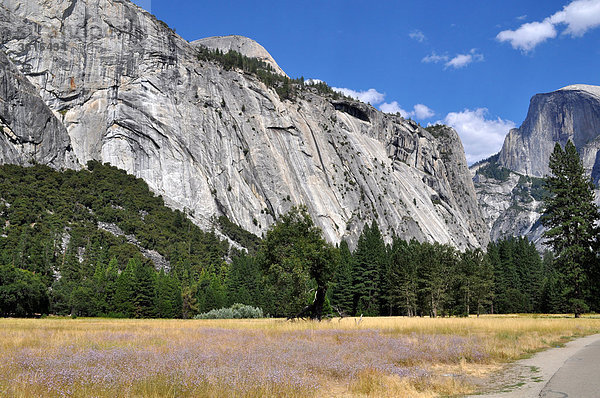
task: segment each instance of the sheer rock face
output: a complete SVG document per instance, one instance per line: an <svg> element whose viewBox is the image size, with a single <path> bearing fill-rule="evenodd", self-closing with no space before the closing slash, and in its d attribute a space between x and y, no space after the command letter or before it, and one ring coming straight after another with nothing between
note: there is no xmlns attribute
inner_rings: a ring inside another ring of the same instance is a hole
<svg viewBox="0 0 600 398"><path fill-rule="evenodd" d="M9 163L23 165L38 163L47 164L57 168L76 167L77 163L70 146L70 140L66 130L62 124L54 115L39 96L35 87L19 71L10 61L2 51L0 51L0 163Z"/></svg>
<svg viewBox="0 0 600 398"><path fill-rule="evenodd" d="M81 165L92 159L108 162L144 179L155 193L161 194L171 206L187 210L198 224L210 229L212 216L223 214L249 231L260 235L277 217L294 205L304 204L331 242L345 238L354 243L365 222L376 218L384 234L397 233L406 238L450 243L460 248L486 245L489 233L480 215L460 140L452 129L438 140L415 123L379 112L367 105L352 101L332 101L304 89L294 101L281 100L275 91L248 74L233 70L227 71L216 64L198 61L195 47L172 32L165 24L126 0L49 0L41 1L3 0L0 13L3 50L21 73L35 86L38 95L53 112L68 133L73 151ZM45 150L52 153L57 147L49 144ZM52 49L42 49L36 42ZM14 162L10 156L2 161Z"/></svg>
<svg viewBox="0 0 600 398"><path fill-rule="evenodd" d="M572 140L580 153L584 166L596 184L600 178L600 87L585 85L571 85L551 93L535 95L531 100L527 117L519 129L512 129L507 136L498 158L499 165L512 171L505 182L475 174L474 181L480 206L490 229L490 236L493 241L510 236L526 236L542 249L544 227L540 223L542 203L531 195L531 183L523 176L543 177L551 173L548 166L550 156L557 142L564 146L568 140ZM473 173L485 163L472 168Z"/></svg>
<svg viewBox="0 0 600 398"><path fill-rule="evenodd" d="M550 173L548 162L556 141L564 145L568 140L572 140L580 153L585 167L597 183L600 177L600 87L587 85L571 85L550 93L536 95L532 98L527 117L520 128L511 130L507 137L500 153L499 162L502 166L522 174L539 177L543 177Z"/></svg>

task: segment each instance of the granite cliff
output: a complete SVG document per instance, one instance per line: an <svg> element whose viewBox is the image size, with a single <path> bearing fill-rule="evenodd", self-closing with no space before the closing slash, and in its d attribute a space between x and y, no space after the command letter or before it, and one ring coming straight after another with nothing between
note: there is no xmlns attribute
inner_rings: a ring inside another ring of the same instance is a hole
<svg viewBox="0 0 600 398"><path fill-rule="evenodd" d="M543 242L542 235L544 229L540 221L543 206L542 199L545 192L542 179L523 175L498 166L497 155L471 167L476 192L483 217L490 229L490 240L494 241L513 236L527 236L541 251Z"/></svg>
<svg viewBox="0 0 600 398"><path fill-rule="evenodd" d="M489 231L481 216L460 140L453 130L446 128L427 130L398 116L384 114L365 104L322 94L309 86L298 87L294 98L281 98L277 91L253 74L199 58L198 46L238 51L270 63L272 59L261 46L238 36L188 43L159 20L127 0L52 0L42 1L2 0L0 7L1 63L5 70L0 95L3 128L1 160L5 163L22 163L34 152L36 161L59 167L81 167L91 159L107 162L141 178L171 206L185 210L200 227L212 228L214 215L224 215L247 230L259 234L293 205L304 204L330 241L355 240L365 222L376 218L384 234L453 244L460 248L486 245ZM17 97L24 106L16 112L8 104ZM35 133L35 150L24 144ZM273 59L275 73L283 74Z"/></svg>
<svg viewBox="0 0 600 398"><path fill-rule="evenodd" d="M511 130L506 138L498 160L500 165L521 174L539 177L549 174L548 162L556 141L563 145L569 140L573 141L581 156L585 167L597 183L600 175L600 87L587 85L571 85L550 93L538 94L532 98L527 116L520 128Z"/></svg>
<svg viewBox="0 0 600 398"><path fill-rule="evenodd" d="M548 161L554 147L557 142L564 146L568 140L572 140L580 153L584 166L597 185L600 178L600 87L587 85L571 85L553 92L535 95L531 100L526 119L518 129L511 130L506 138L502 149L498 155L471 167L478 198L482 211L490 229L491 240L496 240L502 237L525 235L541 247L543 228L539 220L541 215L543 190L540 178L549 174Z"/></svg>

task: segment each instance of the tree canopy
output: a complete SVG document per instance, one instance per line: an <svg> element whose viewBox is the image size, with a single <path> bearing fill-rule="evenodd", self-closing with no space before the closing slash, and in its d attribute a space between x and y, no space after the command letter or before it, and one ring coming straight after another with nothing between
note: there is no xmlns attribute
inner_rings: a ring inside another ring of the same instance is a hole
<svg viewBox="0 0 600 398"><path fill-rule="evenodd" d="M485 252L479 249L460 251L449 245L391 237L386 242L375 220L366 222L355 244L343 240L336 248L325 240L304 206L276 216L277 220L261 239L221 216L213 223L226 235L248 247L248 252L232 249L212 232L204 232L191 222L187 212L170 210L141 180L111 166L90 162L87 170L56 171L44 166L0 166L0 316L31 316L47 313L62 315L132 317L189 317L238 304L261 308L269 316L321 318L325 316L350 315L465 316L484 313L551 312L598 310L598 267L595 254L597 240L594 225L598 217L590 187L571 143L563 150L558 146L552 161L554 176L548 179L547 212L545 217L554 251L541 257L533 244L524 238L511 238L491 243Z"/></svg>

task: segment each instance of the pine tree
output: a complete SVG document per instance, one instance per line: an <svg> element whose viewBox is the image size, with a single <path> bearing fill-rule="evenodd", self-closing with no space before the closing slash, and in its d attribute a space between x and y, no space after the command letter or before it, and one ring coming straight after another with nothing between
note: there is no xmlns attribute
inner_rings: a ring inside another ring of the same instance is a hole
<svg viewBox="0 0 600 398"><path fill-rule="evenodd" d="M521 292L519 276L515 267L514 255L513 251L514 247L514 239L510 238L495 242L491 242L488 246L488 257L492 263L494 276L494 295L493 310L497 313L510 313L521 312L521 304L523 296Z"/></svg>
<svg viewBox="0 0 600 398"><path fill-rule="evenodd" d="M89 279L86 279L72 289L70 300L71 314L79 316L97 316L97 309L94 294L94 290L93 281Z"/></svg>
<svg viewBox="0 0 600 398"><path fill-rule="evenodd" d="M461 254L460 252L456 278L459 286L460 298L460 313L465 316L469 316L471 312L471 303L473 299L474 292L477 282L477 272L482 261L483 257L483 253L479 250L467 250Z"/></svg>
<svg viewBox="0 0 600 398"><path fill-rule="evenodd" d="M395 312L409 316L415 316L417 312L418 278L418 273L416 257L420 244L415 239L409 243L396 237L394 237L390 252L390 266L386 278L388 282L388 299Z"/></svg>
<svg viewBox="0 0 600 398"><path fill-rule="evenodd" d="M133 296L134 314L136 318L148 318L154 316L155 271L152 267L136 259L133 278L133 287L134 291Z"/></svg>
<svg viewBox="0 0 600 398"><path fill-rule="evenodd" d="M385 269L386 259L386 251L385 244L381 235L377 222L374 220L370 226L366 224L360 237L355 251L353 256L354 260L354 287L355 291L354 296L355 309L354 313L357 315L375 316L380 314L380 272Z"/></svg>
<svg viewBox="0 0 600 398"><path fill-rule="evenodd" d="M458 260L456 250L451 246L446 245L423 243L421 247L419 259L420 279L421 290L424 295L424 307L427 308L430 316L435 317L444 313L449 297L449 289L453 282L453 278L456 274L456 269Z"/></svg>
<svg viewBox="0 0 600 398"><path fill-rule="evenodd" d="M135 299L135 269L137 265L137 261L133 259L130 259L126 267L117 278L115 292L113 300L114 309L120 316L127 317L133 317L135 314L134 297Z"/></svg>
<svg viewBox="0 0 600 398"><path fill-rule="evenodd" d="M516 241L515 259L517 263L521 281L521 287L523 292L527 298L527 305L526 312L540 312L543 281L543 267L542 260L534 244L525 237L519 237Z"/></svg>
<svg viewBox="0 0 600 398"><path fill-rule="evenodd" d="M478 249L478 268L477 266L475 281L473 287L473 296L476 307L477 316L480 315L485 305L491 305L493 301L494 288L493 287L493 268L488 256L482 253Z"/></svg>
<svg viewBox="0 0 600 398"><path fill-rule="evenodd" d="M104 291L105 295L104 302L105 300L106 306L100 312L107 315L111 312L114 312L115 310L114 298L116 290L118 277L119 277L119 268L117 260L114 256L109 262L107 268L105 272L105 279L106 283Z"/></svg>
<svg viewBox="0 0 600 398"><path fill-rule="evenodd" d="M586 174L574 144L569 140L564 149L557 143L550 157L549 165L552 175L545 178L546 186L551 195L545 199L545 208L542 222L548 229L544 234L546 241L553 249L558 272L563 280L565 289L563 293L568 302L571 311L577 316L589 309L585 299L589 289L589 277L595 273L597 268L597 261L594 254L597 233L595 225L600 219L597 207L594 202L593 182Z"/></svg>
<svg viewBox="0 0 600 398"><path fill-rule="evenodd" d="M172 275L168 274L162 270L155 276L155 283L154 308L153 315L160 318L176 318L181 316L181 290L176 280Z"/></svg>
<svg viewBox="0 0 600 398"><path fill-rule="evenodd" d="M211 272L206 271L201 274L198 282L197 303L199 313L203 313L215 309L226 307L226 295L225 290L218 276Z"/></svg>
<svg viewBox="0 0 600 398"><path fill-rule="evenodd" d="M340 262L334 276L330 290L330 301L333 308L340 311L342 313L348 315L352 313L353 301L352 273L353 267L352 258L352 254L349 249L348 244L345 240L342 240L339 246Z"/></svg>
<svg viewBox="0 0 600 398"><path fill-rule="evenodd" d="M243 253L234 257L225 282L225 286L227 293L227 302L229 306L238 303L260 307L262 308L262 293L261 295L262 275L256 260L252 257Z"/></svg>

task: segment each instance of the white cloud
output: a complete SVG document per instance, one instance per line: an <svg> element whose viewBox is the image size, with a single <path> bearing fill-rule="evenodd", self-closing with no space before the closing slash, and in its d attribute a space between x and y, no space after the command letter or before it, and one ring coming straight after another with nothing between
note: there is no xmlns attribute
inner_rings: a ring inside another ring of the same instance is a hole
<svg viewBox="0 0 600 398"><path fill-rule="evenodd" d="M417 104L414 106L412 111L407 111L401 107L399 105L397 101L394 101L390 103L384 103L379 106L380 110L386 113L392 114L399 113L402 117L407 118L414 118L420 120L426 119L430 118L435 115L435 112L424 104Z"/></svg>
<svg viewBox="0 0 600 398"><path fill-rule="evenodd" d="M600 0L574 0L559 11L540 22L532 22L524 24L515 30L506 30L499 33L495 38L501 42L509 41L513 48L528 52L532 50L539 44L549 39L555 38L557 34L556 26L564 24L568 27L561 33L577 37L583 36L589 30L600 26Z"/></svg>
<svg viewBox="0 0 600 398"><path fill-rule="evenodd" d="M427 119L435 115L435 112L424 104L416 104L413 109L414 116L418 119Z"/></svg>
<svg viewBox="0 0 600 398"><path fill-rule="evenodd" d="M440 55L433 51L430 55L425 56L420 62L427 63L444 63L445 69L450 68L459 69L464 67L474 62L481 62L484 60L484 56L476 51L476 49L471 49L468 53L464 54L458 54L451 58L447 55Z"/></svg>
<svg viewBox="0 0 600 398"><path fill-rule="evenodd" d="M432 63L447 62L450 58L446 55L439 55L434 52L431 52L433 53L429 55L424 57L421 61L421 62L426 63Z"/></svg>
<svg viewBox="0 0 600 398"><path fill-rule="evenodd" d="M324 81L319 79L315 79L311 78L312 79L306 79L304 82L305 84L310 85L322 83L324 83Z"/></svg>
<svg viewBox="0 0 600 398"><path fill-rule="evenodd" d="M505 137L509 130L516 127L515 123L509 120L504 120L500 118L492 119L485 119L488 112L487 108L479 108L474 110L465 109L463 112L452 112L447 114L443 121L438 122L453 127L458 133L461 138L465 151L468 163L470 164L490 156L498 152L501 148Z"/></svg>
<svg viewBox="0 0 600 398"><path fill-rule="evenodd" d="M382 103L385 99L385 94L379 92L372 88L365 91L357 91L350 89L346 88L342 88L332 87L333 90L341 93L345 95L366 103L373 104L371 105Z"/></svg>
<svg viewBox="0 0 600 398"><path fill-rule="evenodd" d="M547 39L556 37L557 33L552 22L545 20L542 22L535 22L523 24L516 31L507 30L500 32L496 37L498 41L502 42L509 41L514 49L519 49L525 52L531 51L534 48L539 44Z"/></svg>
<svg viewBox="0 0 600 398"><path fill-rule="evenodd" d="M600 26L600 0L576 0L564 7L563 10L556 13L549 18L553 24L566 24L567 28L562 34L569 34L574 37L579 37L586 33L589 30Z"/></svg>
<svg viewBox="0 0 600 398"><path fill-rule="evenodd" d="M419 42L422 42L426 40L426 37L422 31L418 30L415 30L408 34L410 38Z"/></svg>
<svg viewBox="0 0 600 398"><path fill-rule="evenodd" d="M445 63L445 68L450 68L459 69L464 67L474 62L480 62L484 60L484 55L477 53L475 49L471 49L469 53L465 54L458 54L454 57Z"/></svg>
<svg viewBox="0 0 600 398"><path fill-rule="evenodd" d="M406 117L408 116L409 112L400 107L397 101L394 101L390 103L384 103L379 106L380 110L385 113L394 114L399 113L401 116Z"/></svg>
<svg viewBox="0 0 600 398"><path fill-rule="evenodd" d="M526 13L525 15L522 15L515 18L518 20L525 20L527 17Z"/></svg>

